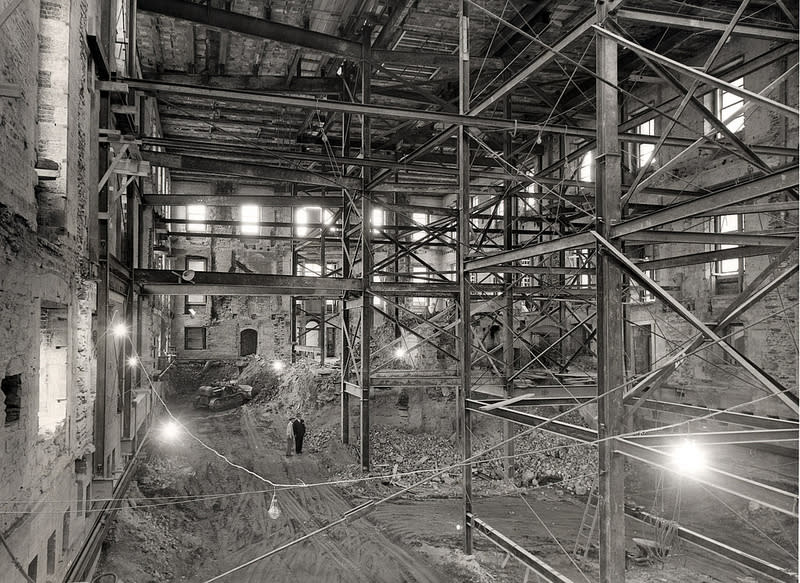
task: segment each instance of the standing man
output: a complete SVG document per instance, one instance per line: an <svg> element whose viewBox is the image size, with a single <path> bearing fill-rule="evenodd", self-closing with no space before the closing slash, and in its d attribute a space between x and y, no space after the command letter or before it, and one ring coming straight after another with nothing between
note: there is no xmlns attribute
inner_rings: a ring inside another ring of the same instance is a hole
<svg viewBox="0 0 800 583"><path fill-rule="evenodd" d="M294 424L297 420L293 417L291 417L288 422L286 433L287 441L286 457L293 455L292 454L294 438Z"/></svg>
<svg viewBox="0 0 800 583"><path fill-rule="evenodd" d="M293 425L293 429L295 446L295 451L298 455L302 453L303 438L306 432L305 424L303 419L299 419L295 418Z"/></svg>

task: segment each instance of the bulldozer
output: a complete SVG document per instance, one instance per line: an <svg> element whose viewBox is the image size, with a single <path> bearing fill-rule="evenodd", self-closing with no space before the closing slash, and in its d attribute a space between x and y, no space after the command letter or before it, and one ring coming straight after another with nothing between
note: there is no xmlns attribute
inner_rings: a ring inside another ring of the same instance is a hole
<svg viewBox="0 0 800 583"><path fill-rule="evenodd" d="M252 386L240 384L231 381L212 385L204 385L199 388L193 402L194 408L207 408L213 411L217 411L236 407L240 406L251 399L254 395Z"/></svg>

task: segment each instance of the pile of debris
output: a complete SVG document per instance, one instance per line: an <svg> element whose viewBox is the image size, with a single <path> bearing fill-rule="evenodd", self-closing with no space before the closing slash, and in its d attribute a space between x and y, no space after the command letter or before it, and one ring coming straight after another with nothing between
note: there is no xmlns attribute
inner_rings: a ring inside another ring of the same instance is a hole
<svg viewBox="0 0 800 583"><path fill-rule="evenodd" d="M256 397L256 401L260 402L272 400L276 395L278 391L279 379L277 374L273 367L273 362L266 359L259 355L251 355L244 358L239 364L240 370L237 382L241 384L249 385L253 387L253 393Z"/></svg>
<svg viewBox="0 0 800 583"><path fill-rule="evenodd" d="M557 483L560 488L584 496L591 487L597 473L597 455L595 446L579 444L572 440L543 431L537 431L517 438L514 443L514 485L522 487L533 487ZM395 427L380 427L371 429L371 457L372 475L391 476L385 482L402 486L415 481L415 477L404 474L416 473L422 479L426 472L434 472L446 468L451 468L433 481L452 485L460 480L460 453L452 441L440 435L429 433L409 433ZM499 437L474 435L471 447L474 453L490 450L473 463L473 477L492 482L504 479L504 446L499 446L489 450L500 442ZM310 443L313 451L322 449L327 441L339 438L331 431L329 435L317 434ZM342 479L355 478L361 470L354 464L338 476ZM358 435L355 435L349 448L355 462L359 459Z"/></svg>

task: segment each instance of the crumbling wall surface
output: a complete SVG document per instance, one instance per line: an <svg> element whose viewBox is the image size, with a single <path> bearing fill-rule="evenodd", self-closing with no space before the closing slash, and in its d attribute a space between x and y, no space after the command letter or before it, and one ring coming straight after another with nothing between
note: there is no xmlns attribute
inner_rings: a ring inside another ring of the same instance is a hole
<svg viewBox="0 0 800 583"><path fill-rule="evenodd" d="M19 98L0 98L0 153L2 157L2 171L0 175L0 205L10 209L31 226L36 225L36 202L34 188L36 181L34 170L36 159L35 147L36 143L37 77L38 61L39 1L22 2L11 14L0 30L0 78L19 91ZM3 8L9 3L4 1Z"/></svg>
<svg viewBox="0 0 800 583"><path fill-rule="evenodd" d="M655 397L717 408L737 406L739 411L783 417L797 417L747 372L716 345L707 342L696 354L685 359ZM742 331L741 337L729 339L751 360L788 389L797 389L797 275L737 316L734 322ZM753 163L727 150L701 147L654 182L656 186L684 189L716 189L756 178L763 173ZM656 280L703 322L715 322L736 297L737 291L715 286L718 267L713 263L657 270ZM697 330L682 318L657 302L630 303L631 321L653 325L654 360L662 359L697 335ZM737 133L746 144L797 147L798 121L745 100L743 128ZM796 234L797 211L740 214L743 233ZM764 40L735 38L725 45L716 63L734 63L740 58L748 60L778 45ZM744 88L758 93L798 60L794 54L744 76ZM776 257L775 253L743 258L742 289L754 280ZM714 245L676 243L656 247L654 259L716 250ZM769 93L772 98L796 108L798 101L798 85L796 72ZM677 231L714 232L714 218L679 221L665 228ZM704 123L696 112L687 110L681 120L687 127L676 127L673 135L696 138L692 131L702 129ZM660 86L640 95L661 101L672 95L666 87ZM790 200L786 192L778 192L751 202L764 203ZM771 168L778 168L792 161L784 157L761 156ZM666 147L653 164L663 163L680 150ZM640 410L638 417L648 423L659 422L652 412ZM739 76L735 67L723 78L730 82ZM661 129L657 120L656 133Z"/></svg>
<svg viewBox="0 0 800 583"><path fill-rule="evenodd" d="M89 143L90 94L87 79L88 54L86 48L88 0L69 3L33 0L19 3L0 30L0 78L20 94L0 100L0 335L0 373L5 389L0 395L0 496L15 512L0 516L0 529L13 555L25 569L36 560L40 579L44 573L53 580L61 580L85 532L88 474L75 462L92 452L95 362L92 314L96 307L87 254L88 227L87 202L96 175L89 170ZM62 380L65 394L49 399L47 378ZM37 180L36 166L58 173L52 181ZM53 571L48 572L48 548L55 553ZM9 409L19 406L19 416L9 417ZM6 553L0 564L4 567L11 564ZM58 323L48 322L48 316L58 314ZM57 360L50 371L45 368L51 359Z"/></svg>
<svg viewBox="0 0 800 583"><path fill-rule="evenodd" d="M176 307L172 322L172 334L178 358L235 359L240 356L240 334L245 329L255 329L258 335L257 354L267 357L288 358L291 350L290 307L288 296L208 296L204 305L187 305L183 296L176 297ZM291 274L291 255L285 243L262 240L244 241L233 239L211 239L188 236L177 238L174 248L177 269L184 269L188 258L205 258L208 271L236 273ZM187 350L184 341L186 327L201 327L206 329L206 349ZM229 208L207 207L208 220L236 220ZM290 220L282 215L286 209L262 209L262 220ZM207 227L215 232L232 233L232 227L215 225Z"/></svg>

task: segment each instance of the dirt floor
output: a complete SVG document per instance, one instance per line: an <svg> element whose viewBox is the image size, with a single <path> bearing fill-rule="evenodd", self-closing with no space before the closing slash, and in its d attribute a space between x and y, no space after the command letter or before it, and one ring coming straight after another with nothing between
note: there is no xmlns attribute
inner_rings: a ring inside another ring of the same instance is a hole
<svg viewBox="0 0 800 583"><path fill-rule="evenodd" d="M386 476L363 482L351 449L336 440L337 407L324 407L305 415L310 429L303 455L285 457L286 410L262 399L233 410L215 413L190 408L188 396L177 394L169 406L190 433L206 443L205 447L185 432L171 440L164 438L155 424L127 504L119 514L106 541L97 573L113 572L125 583L197 582L204 583L272 551L272 555L219 578L226 583L287 582L426 582L505 583L536 580L514 558L509 558L481 535L475 535L475 555L462 554L460 485L448 475L376 507L371 511L280 551L281 547L337 520L361 503L386 497L417 476L393 476L394 467L381 467ZM520 488L509 482L475 477L474 513L575 582L599 580L595 557L579 569L570 556L586 501L556 484ZM722 559L706 556L685 544L679 544L664 563L648 566L631 564L625 579L631 583L659 582L736 583L767 581ZM718 532L705 534L728 539L739 548L759 549L758 556L788 567L796 563L797 535L771 514L750 513L750 520L722 509ZM681 499L681 523L713 524L707 502L688 490ZM626 526L626 548L635 553L633 537L654 538L653 528L631 520ZM630 498L651 510L655 484L641 478ZM662 503L676 507L667 482L657 490L666 494ZM281 515L274 520L267 514L274 496ZM278 484L275 488L249 473L245 468Z"/></svg>

